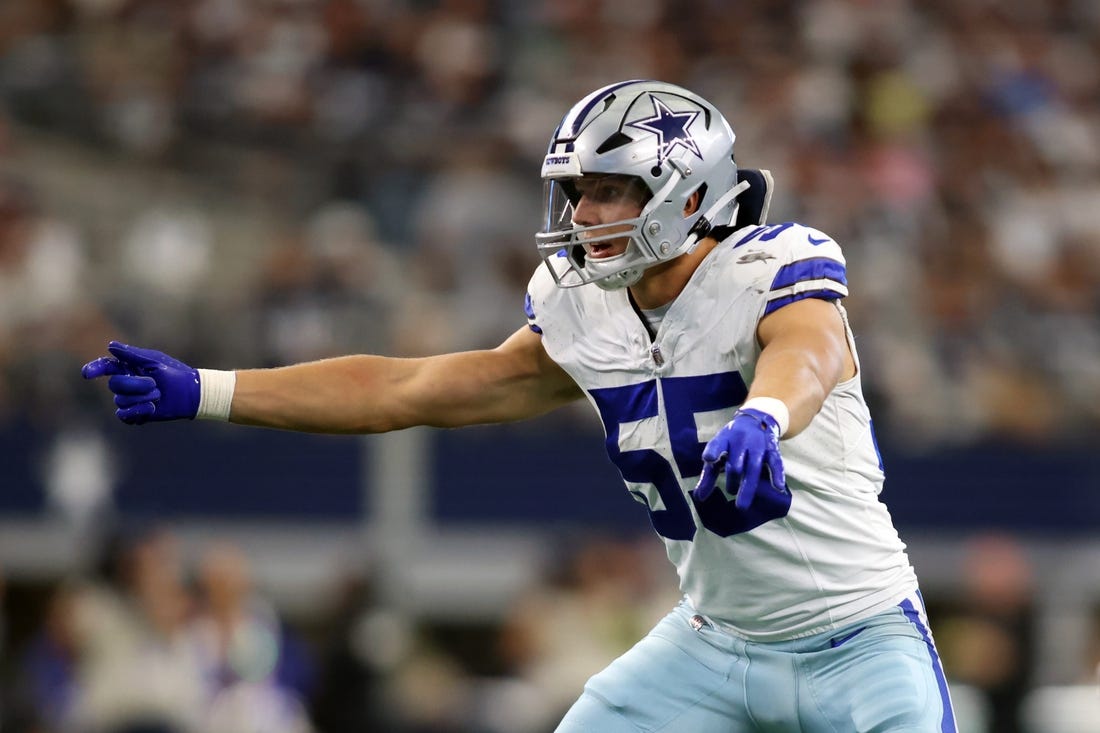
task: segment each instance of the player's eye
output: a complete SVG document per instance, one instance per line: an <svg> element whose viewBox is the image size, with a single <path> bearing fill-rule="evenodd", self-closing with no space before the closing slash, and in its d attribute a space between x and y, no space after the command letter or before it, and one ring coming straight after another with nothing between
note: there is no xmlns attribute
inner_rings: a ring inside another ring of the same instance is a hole
<svg viewBox="0 0 1100 733"><path fill-rule="evenodd" d="M597 182L582 192L591 200L600 203L611 203L620 200L623 196L625 192L625 187L623 183L613 180L605 180Z"/></svg>
<svg viewBox="0 0 1100 733"><path fill-rule="evenodd" d="M618 183L605 182L597 186L593 198L602 203L609 203L619 200L623 195L624 190L622 185Z"/></svg>
<svg viewBox="0 0 1100 733"><path fill-rule="evenodd" d="M604 204L610 204L628 201L637 204L642 204L646 199L646 190L643 184L625 177L609 177L597 179L582 179L577 182L576 189L579 194L593 203Z"/></svg>

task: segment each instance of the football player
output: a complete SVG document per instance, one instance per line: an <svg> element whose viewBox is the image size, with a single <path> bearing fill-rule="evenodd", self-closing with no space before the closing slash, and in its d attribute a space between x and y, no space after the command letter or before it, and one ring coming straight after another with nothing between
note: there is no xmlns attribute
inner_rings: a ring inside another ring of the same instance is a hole
<svg viewBox="0 0 1100 733"><path fill-rule="evenodd" d="M201 417L298 431L372 433L420 425L457 426L527 419L586 397L604 422L607 453L633 495L645 505L680 579L684 599L638 644L589 681L557 730L611 733L645 731L955 731L950 698L913 569L880 495L884 476L861 386L858 356L841 301L847 294L845 262L839 246L826 233L795 223L766 224L772 177L765 171L739 170L733 156L734 134L722 113L694 92L659 81L623 81L592 92L569 110L553 134L544 161L545 217L536 241L543 263L531 279L525 307L528 323L495 349L410 359L357 355L272 369L232 371L195 369L158 351L111 343L110 354L84 366L85 378L108 376L121 421L133 423Z"/></svg>

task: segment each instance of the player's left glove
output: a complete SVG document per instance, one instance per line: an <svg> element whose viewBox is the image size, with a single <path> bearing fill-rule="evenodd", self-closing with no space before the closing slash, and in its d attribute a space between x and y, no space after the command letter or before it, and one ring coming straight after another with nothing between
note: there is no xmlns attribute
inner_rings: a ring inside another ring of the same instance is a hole
<svg viewBox="0 0 1100 733"><path fill-rule="evenodd" d="M699 501L705 501L715 489L718 476L725 470L727 488L737 487L735 502L737 508L743 510L748 508L755 497L761 476L766 467L772 488L780 492L787 492L783 465L779 447L780 427L776 419L765 411L750 408L740 410L708 443L703 452L704 468L692 495Z"/></svg>
<svg viewBox="0 0 1100 733"><path fill-rule="evenodd" d="M197 370L166 354L154 350L135 347L113 341L107 347L112 356L98 358L84 365L82 375L87 379L109 376L108 387L115 396L116 414L122 422L139 425L151 421L163 421L195 418L199 408L200 398L200 378Z"/></svg>

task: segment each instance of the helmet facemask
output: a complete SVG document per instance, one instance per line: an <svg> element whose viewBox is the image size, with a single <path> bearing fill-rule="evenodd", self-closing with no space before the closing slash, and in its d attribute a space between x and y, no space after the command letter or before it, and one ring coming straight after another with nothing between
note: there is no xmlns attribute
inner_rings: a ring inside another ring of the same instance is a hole
<svg viewBox="0 0 1100 733"><path fill-rule="evenodd" d="M643 181L636 177L610 174L594 175L547 180L545 184L546 218L543 231L536 235L538 249L544 258L549 256L568 257L570 269L557 278L559 286L570 287L594 282L608 290L627 287L637 282L645 268L653 263L653 253L642 232L642 227L656 202ZM597 212L611 221L593 221Z"/></svg>

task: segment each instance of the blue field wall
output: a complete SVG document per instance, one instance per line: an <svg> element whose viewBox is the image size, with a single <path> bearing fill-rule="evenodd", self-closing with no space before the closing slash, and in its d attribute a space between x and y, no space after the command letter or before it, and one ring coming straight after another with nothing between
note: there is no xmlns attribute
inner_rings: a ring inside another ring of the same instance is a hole
<svg viewBox="0 0 1100 733"><path fill-rule="evenodd" d="M113 506L121 515L136 518L362 522L369 515L370 477L370 438L307 435L212 424L170 424L137 429L111 425L102 428L115 462ZM444 525L490 524L604 528L629 531L647 523L646 509L631 498L604 453L601 436L593 429L551 417L524 424L432 431L424 460L430 480L428 510L431 520ZM1095 533L1100 527L1100 454L1087 448L1056 450L990 443L917 455L906 454L884 439L882 448L888 476L883 496L900 527L952 531L995 528L1044 533ZM51 511L42 467L54 436L24 424L8 426L0 435L0 515L10 518L40 516Z"/></svg>
<svg viewBox="0 0 1100 733"><path fill-rule="evenodd" d="M275 431L180 423L160 425L153 429L133 429L122 426L105 428L116 476L112 505L119 514L135 519L168 519L211 518L235 520L324 521L337 520L355 521L364 513L361 475L369 458L360 448L360 441L354 437L302 435ZM56 435L37 432L26 426L14 426L0 433L0 515L34 517L50 511L51 505L43 469Z"/></svg>

